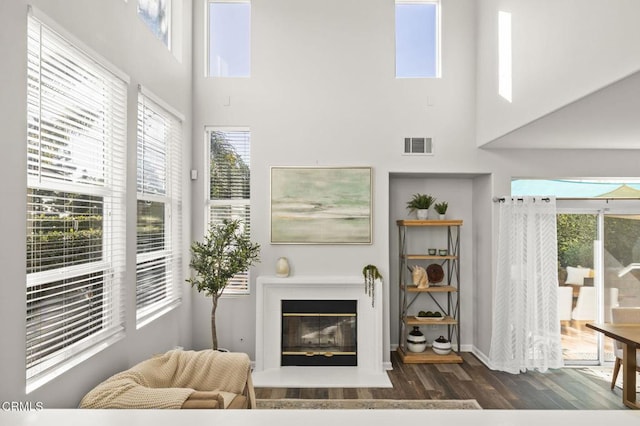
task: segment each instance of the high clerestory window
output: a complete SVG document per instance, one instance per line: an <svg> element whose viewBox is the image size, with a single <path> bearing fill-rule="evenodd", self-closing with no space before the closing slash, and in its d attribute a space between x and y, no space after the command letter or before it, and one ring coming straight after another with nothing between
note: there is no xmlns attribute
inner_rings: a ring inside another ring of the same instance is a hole
<svg viewBox="0 0 640 426"><path fill-rule="evenodd" d="M245 128L208 128L206 132L209 151L208 163L209 177L207 212L207 226L218 223L225 219L240 220L250 236L250 131ZM247 294L249 290L249 280L248 271L235 276L224 290L224 294Z"/></svg>
<svg viewBox="0 0 640 426"><path fill-rule="evenodd" d="M210 77L250 77L250 67L251 13L251 3L247 0L209 0L207 7L208 18L207 23L208 45L206 75Z"/></svg>
<svg viewBox="0 0 640 426"><path fill-rule="evenodd" d="M144 88L140 88L138 97L137 158L137 241L136 298L137 322L139 327L176 305L180 299L180 285L183 281L181 247L181 216L182 202L180 177L182 164L182 117Z"/></svg>
<svg viewBox="0 0 640 426"><path fill-rule="evenodd" d="M127 97L127 78L104 60L80 47L82 43L58 32L32 10L28 18L27 63L27 154L26 359L27 393L119 338L123 330L122 295L125 265L125 160Z"/></svg>
<svg viewBox="0 0 640 426"><path fill-rule="evenodd" d="M395 7L396 67L396 78L436 78L440 76L440 0L396 0Z"/></svg>
<svg viewBox="0 0 640 426"><path fill-rule="evenodd" d="M513 99L512 76L512 22L511 13L502 11L499 11L498 18L498 94L511 103Z"/></svg>
<svg viewBox="0 0 640 426"><path fill-rule="evenodd" d="M149 29L167 48L171 49L171 0L138 0L137 7L137 12L140 19L146 24Z"/></svg>

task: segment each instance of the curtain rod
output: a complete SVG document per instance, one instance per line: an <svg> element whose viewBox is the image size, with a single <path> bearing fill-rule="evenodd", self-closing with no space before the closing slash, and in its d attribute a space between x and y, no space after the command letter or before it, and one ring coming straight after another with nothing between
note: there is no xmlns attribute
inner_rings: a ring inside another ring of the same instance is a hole
<svg viewBox="0 0 640 426"><path fill-rule="evenodd" d="M505 201L505 197L493 197L493 202L503 202ZM551 198L545 197L540 199L543 201L549 202ZM525 199L521 197L519 197L515 199L518 201L522 201Z"/></svg>
<svg viewBox="0 0 640 426"><path fill-rule="evenodd" d="M636 201L640 200L640 197L613 198L605 198L583 197L557 197L556 200L559 201L606 201L607 203L610 201L626 201L630 200L632 201ZM493 197L493 202L505 202L505 197ZM542 200L547 202L551 200L546 197L542 198ZM517 200L519 201L523 201L523 197L518 197Z"/></svg>

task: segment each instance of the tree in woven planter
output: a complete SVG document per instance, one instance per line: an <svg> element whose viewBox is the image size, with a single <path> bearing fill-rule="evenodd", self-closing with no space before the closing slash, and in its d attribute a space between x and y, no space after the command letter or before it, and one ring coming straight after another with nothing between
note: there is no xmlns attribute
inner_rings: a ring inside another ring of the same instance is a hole
<svg viewBox="0 0 640 426"><path fill-rule="evenodd" d="M260 245L250 241L248 234L243 231L241 221L224 219L221 223L212 225L203 242L194 241L191 246L191 256L190 266L195 272L194 276L186 280L200 292L204 292L206 296L212 296L211 326L212 346L214 350L218 350L218 343L215 317L219 299L231 279L238 274L247 271L250 266L259 261Z"/></svg>

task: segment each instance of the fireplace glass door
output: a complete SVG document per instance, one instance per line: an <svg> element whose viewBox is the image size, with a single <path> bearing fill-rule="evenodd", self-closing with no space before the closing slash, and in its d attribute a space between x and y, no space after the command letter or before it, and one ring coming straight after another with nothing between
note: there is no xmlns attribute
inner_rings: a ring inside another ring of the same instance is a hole
<svg viewBox="0 0 640 426"><path fill-rule="evenodd" d="M357 324L356 301L346 300L282 300L282 366L294 365L311 366L357 366Z"/></svg>

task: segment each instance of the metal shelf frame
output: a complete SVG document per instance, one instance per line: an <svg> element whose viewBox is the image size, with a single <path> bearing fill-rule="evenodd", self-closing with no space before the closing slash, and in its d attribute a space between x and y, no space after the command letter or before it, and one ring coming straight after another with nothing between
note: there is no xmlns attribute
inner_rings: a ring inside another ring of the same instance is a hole
<svg viewBox="0 0 640 426"><path fill-rule="evenodd" d="M398 220L399 262L398 278L399 298L399 333L398 352L405 363L432 363L453 362L460 363L463 359L459 356L460 346L460 229L462 225L462 220ZM415 325L422 325L446 327L448 340L452 343L452 356L440 356L429 351L423 354L409 352L405 344L409 328ZM410 230L416 227L422 228L427 227L446 228L448 254L444 256L429 255L422 253L407 253L407 246ZM445 279L446 285L431 285L427 288L419 288L411 284L409 265L410 260L412 265L426 266L432 263L440 263L446 274ZM447 319L440 324L436 321L430 322L417 320L408 315L409 308L426 293Z"/></svg>

